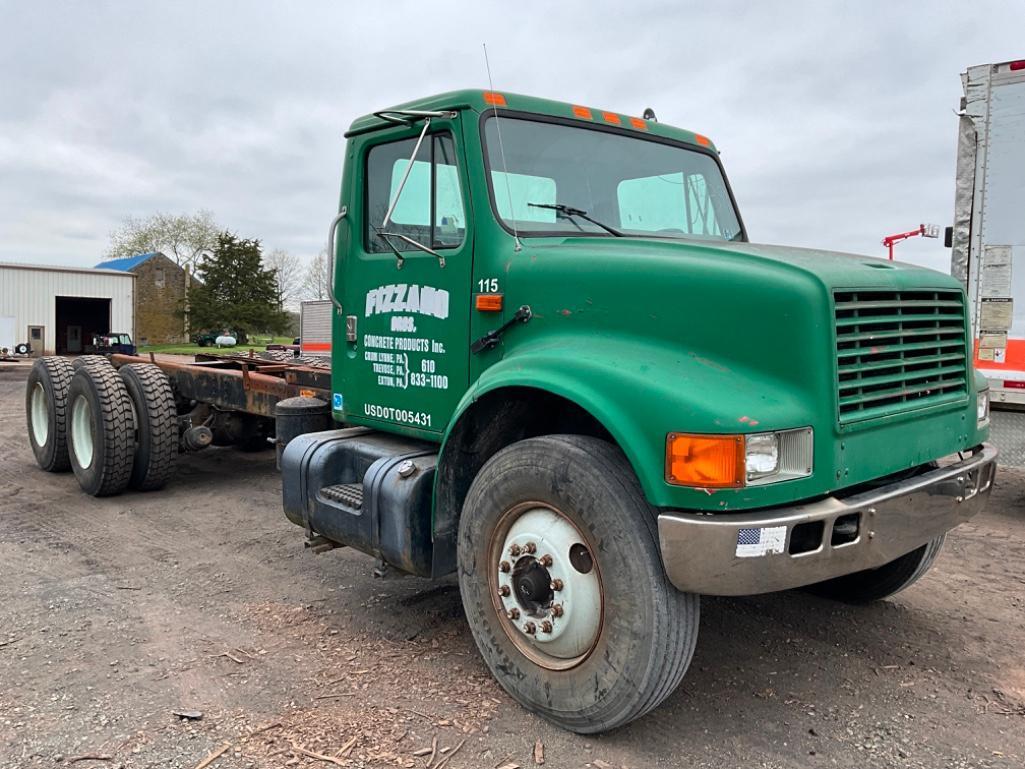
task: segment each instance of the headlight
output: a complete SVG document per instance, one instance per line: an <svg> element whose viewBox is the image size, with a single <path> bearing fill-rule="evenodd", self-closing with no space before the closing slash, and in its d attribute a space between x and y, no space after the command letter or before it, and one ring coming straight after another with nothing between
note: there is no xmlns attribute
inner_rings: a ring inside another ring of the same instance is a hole
<svg viewBox="0 0 1025 769"><path fill-rule="evenodd" d="M987 388L977 393L977 424L980 426L989 421L990 413L990 390Z"/></svg>
<svg viewBox="0 0 1025 769"><path fill-rule="evenodd" d="M776 433L763 433L746 436L745 447L745 460L747 481L773 474L779 470L779 440Z"/></svg>
<svg viewBox="0 0 1025 769"><path fill-rule="evenodd" d="M747 485L759 485L810 476L813 468L813 431L810 427L799 429L743 435L714 435L671 433L667 435L666 450L665 479L669 484L704 488L740 487Z"/></svg>
<svg viewBox="0 0 1025 769"><path fill-rule="evenodd" d="M810 427L790 430L746 435L746 452L745 459L747 485L760 485L810 476L813 468L813 431Z"/></svg>

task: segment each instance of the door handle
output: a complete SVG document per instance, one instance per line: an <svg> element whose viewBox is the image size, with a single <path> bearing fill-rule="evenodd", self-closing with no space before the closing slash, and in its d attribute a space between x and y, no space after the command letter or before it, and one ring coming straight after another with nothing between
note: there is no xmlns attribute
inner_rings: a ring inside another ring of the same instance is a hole
<svg viewBox="0 0 1025 769"><path fill-rule="evenodd" d="M327 285L328 293L333 305L341 312L343 307L336 297L334 291L334 275L335 237L338 225L347 216L347 206L343 205L338 213L332 221L329 230L327 248Z"/></svg>

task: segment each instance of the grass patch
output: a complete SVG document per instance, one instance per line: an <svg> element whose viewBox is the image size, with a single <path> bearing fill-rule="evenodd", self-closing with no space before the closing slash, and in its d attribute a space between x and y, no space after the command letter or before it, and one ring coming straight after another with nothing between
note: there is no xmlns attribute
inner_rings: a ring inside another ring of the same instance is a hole
<svg viewBox="0 0 1025 769"><path fill-rule="evenodd" d="M195 355L201 353L215 355L229 355L241 353L246 354L250 348L259 351L264 350L268 344L274 343L279 344L291 344L294 337L251 336L248 343L244 345L238 345L232 348L219 348L215 346L202 347L194 343L142 345L138 347L139 354L157 353L187 355Z"/></svg>

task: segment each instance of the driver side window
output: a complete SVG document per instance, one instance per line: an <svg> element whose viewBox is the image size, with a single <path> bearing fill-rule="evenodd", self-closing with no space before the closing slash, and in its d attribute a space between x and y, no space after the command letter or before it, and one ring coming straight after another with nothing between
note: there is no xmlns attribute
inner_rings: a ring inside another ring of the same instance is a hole
<svg viewBox="0 0 1025 769"><path fill-rule="evenodd" d="M466 220L454 143L450 135L442 133L426 136L409 170L410 157L416 144L416 138L374 146L368 153L366 166L367 198L365 237L365 251L372 253L384 253L392 251L378 233L383 231L402 234L432 248L451 248L459 246L465 237ZM390 243L399 251L416 251L415 247L397 238L391 238ZM394 206L390 221L384 227L384 218L393 202ZM403 187L402 182L408 168L409 174Z"/></svg>

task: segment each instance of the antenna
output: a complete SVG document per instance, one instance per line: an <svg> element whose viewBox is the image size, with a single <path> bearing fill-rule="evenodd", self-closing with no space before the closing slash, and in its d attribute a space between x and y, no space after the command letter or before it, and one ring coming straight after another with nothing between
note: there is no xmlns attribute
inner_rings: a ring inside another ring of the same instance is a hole
<svg viewBox="0 0 1025 769"><path fill-rule="evenodd" d="M518 252L522 250L522 244L519 238L517 228L515 222L510 184L503 144L499 118L496 104L492 104L496 123L497 135L504 176L509 206L510 216L510 223L512 227L514 236L514 251ZM487 43L483 43L483 48L490 91L494 92L494 89L486 44Z"/></svg>

